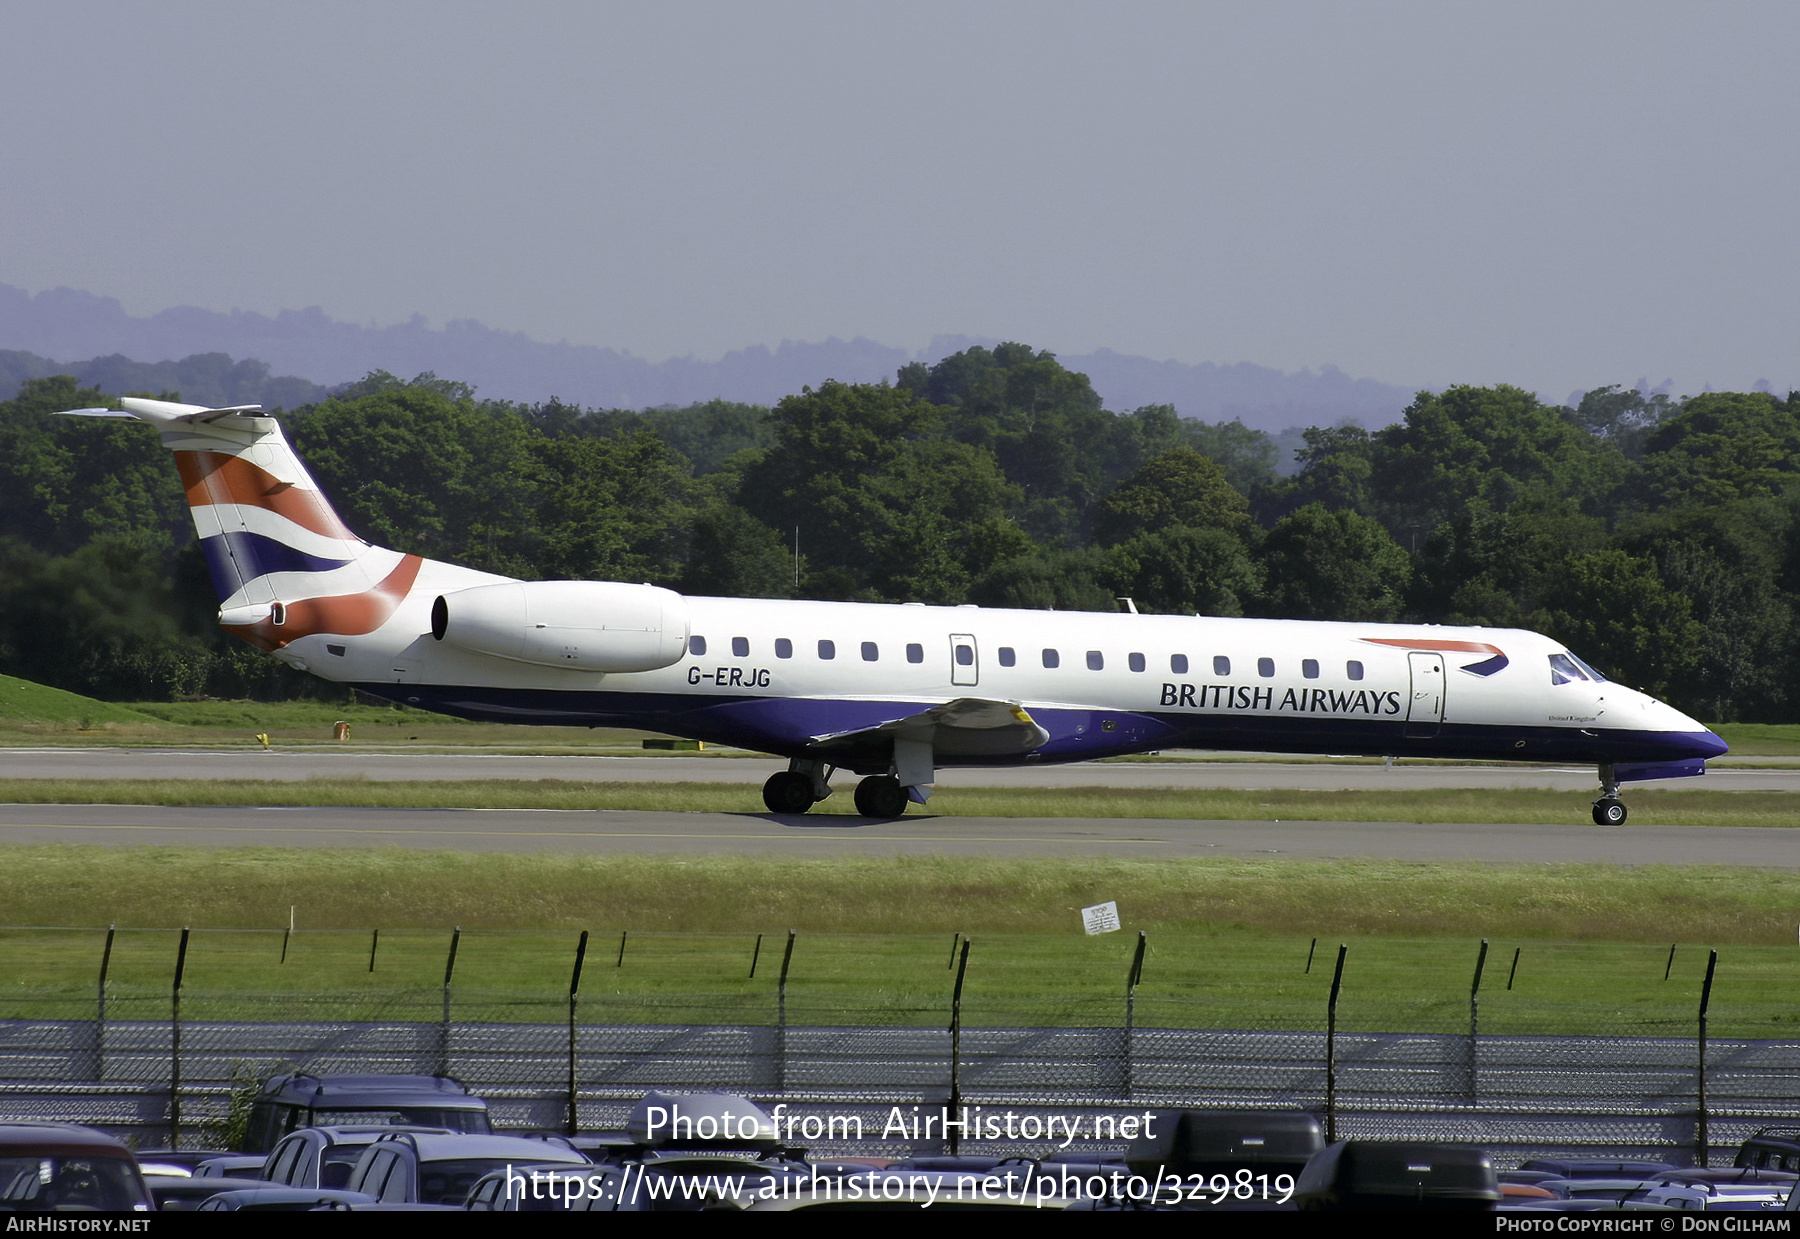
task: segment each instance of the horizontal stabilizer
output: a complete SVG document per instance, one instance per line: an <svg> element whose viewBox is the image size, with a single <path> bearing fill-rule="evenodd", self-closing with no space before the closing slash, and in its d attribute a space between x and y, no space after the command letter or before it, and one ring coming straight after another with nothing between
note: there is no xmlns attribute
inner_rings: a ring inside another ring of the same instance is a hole
<svg viewBox="0 0 1800 1239"><path fill-rule="evenodd" d="M216 408L136 397L121 397L120 402L122 409L88 408L62 411L61 415L142 420L154 424L163 424L177 422L204 423L241 415L259 415L262 408L260 404L220 407Z"/></svg>

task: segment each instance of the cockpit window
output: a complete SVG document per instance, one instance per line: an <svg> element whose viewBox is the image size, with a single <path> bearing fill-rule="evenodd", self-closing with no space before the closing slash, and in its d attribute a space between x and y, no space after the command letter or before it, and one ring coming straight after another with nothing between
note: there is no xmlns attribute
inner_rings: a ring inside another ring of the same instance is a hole
<svg viewBox="0 0 1800 1239"><path fill-rule="evenodd" d="M1550 673L1552 685L1559 685L1577 681L1605 682L1606 677L1572 654L1563 653L1549 655Z"/></svg>

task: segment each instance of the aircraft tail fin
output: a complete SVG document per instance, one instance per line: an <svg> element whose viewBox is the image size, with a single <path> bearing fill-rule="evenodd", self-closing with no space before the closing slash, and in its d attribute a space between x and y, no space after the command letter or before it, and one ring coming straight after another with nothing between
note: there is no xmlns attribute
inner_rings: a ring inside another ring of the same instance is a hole
<svg viewBox="0 0 1800 1239"><path fill-rule="evenodd" d="M384 623L411 588L423 562L419 557L370 545L348 530L286 441L278 423L254 405L218 409L127 396L119 401L124 411L86 409L69 411L76 415L134 418L154 425L175 456L196 530L220 601L220 626L264 649L276 650L297 638L323 632L352 635L370 632Z"/></svg>

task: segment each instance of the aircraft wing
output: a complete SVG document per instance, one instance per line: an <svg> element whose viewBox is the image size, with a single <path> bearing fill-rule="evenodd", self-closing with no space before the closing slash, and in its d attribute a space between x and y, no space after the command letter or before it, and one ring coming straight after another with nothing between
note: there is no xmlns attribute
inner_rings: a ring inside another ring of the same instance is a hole
<svg viewBox="0 0 1800 1239"><path fill-rule="evenodd" d="M1050 734L1027 713L1020 703L978 698L958 698L910 715L864 728L814 737L808 751L826 758L843 757L841 764L852 764L856 757L873 752L889 752L895 740L927 743L936 756L1004 756L1028 752L1048 742Z"/></svg>

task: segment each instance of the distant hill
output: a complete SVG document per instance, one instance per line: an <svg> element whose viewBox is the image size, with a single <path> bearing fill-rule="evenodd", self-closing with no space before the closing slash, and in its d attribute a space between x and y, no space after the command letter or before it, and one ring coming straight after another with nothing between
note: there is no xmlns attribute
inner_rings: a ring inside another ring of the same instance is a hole
<svg viewBox="0 0 1800 1239"><path fill-rule="evenodd" d="M177 361L138 362L117 354L76 362L60 363L30 352L0 349L0 398L11 398L26 379L70 373L82 387L92 387L114 395L130 392L178 392L186 402L215 406L260 404L267 408L289 408L326 399L330 389L307 379L271 375L268 364L255 360L235 361L225 353L196 354Z"/></svg>
<svg viewBox="0 0 1800 1239"><path fill-rule="evenodd" d="M909 361L933 362L964 348L1001 341L943 335L918 354L861 339L748 347L710 363L682 357L655 364L609 348L542 342L461 319L434 329L418 314L406 323L377 328L335 321L316 308L268 315L177 307L145 317L131 316L116 300L65 288L34 294L0 283L0 351L0 394L10 396L19 380L36 374L72 372L104 390L180 390L184 399L205 403L262 403L287 407L321 398L322 390L382 369L406 379L427 371L473 384L483 396L534 403L554 397L585 407L634 408L687 404L718 398L765 405L831 377L852 383L889 379ZM1249 363L1188 365L1103 351L1085 355L1058 355L1065 367L1087 373L1109 409L1122 412L1147 404L1172 403L1182 415L1210 421L1238 419L1268 431L1351 419L1372 427L1395 421L1414 390L1345 375L1331 366L1289 374ZM205 384L169 381L155 365L199 357ZM1028 340L1031 347L1055 349L1052 342Z"/></svg>

